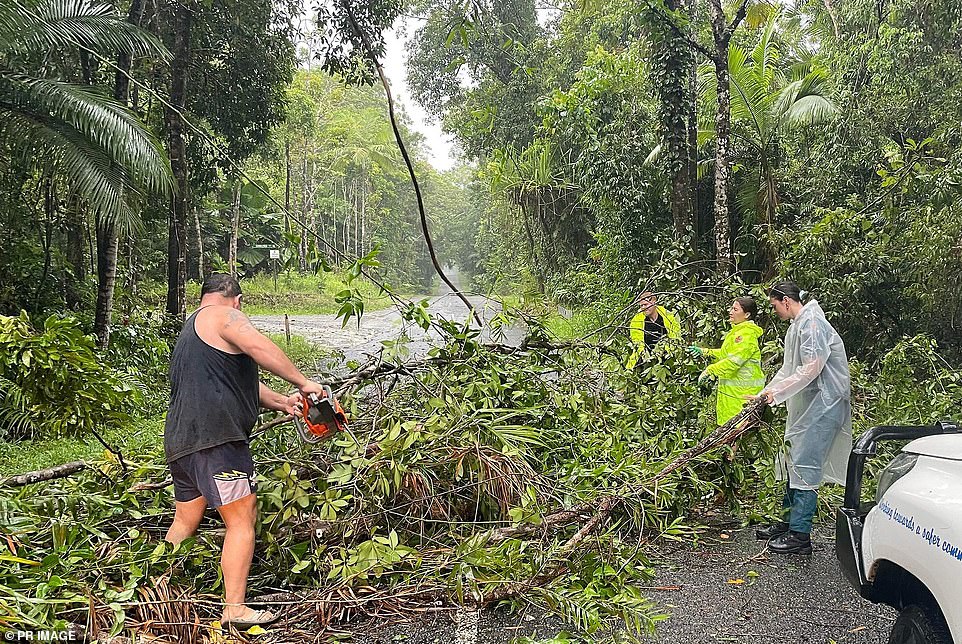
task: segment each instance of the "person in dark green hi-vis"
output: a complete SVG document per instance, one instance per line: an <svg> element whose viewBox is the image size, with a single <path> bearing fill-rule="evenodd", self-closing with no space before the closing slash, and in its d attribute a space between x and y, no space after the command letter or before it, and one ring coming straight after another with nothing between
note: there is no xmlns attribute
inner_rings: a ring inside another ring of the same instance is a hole
<svg viewBox="0 0 962 644"><path fill-rule="evenodd" d="M681 340L681 328L677 317L657 303L657 295L648 290L639 295L636 301L638 312L632 319L629 325L629 336L635 347L626 362L625 367L630 370L635 368L641 358L649 356L654 347L664 340Z"/></svg>
<svg viewBox="0 0 962 644"><path fill-rule="evenodd" d="M740 412L746 402L746 396L756 396L763 388L766 381L761 366L761 353L758 341L764 331L753 321L757 315L757 305L752 297L739 297L733 303L728 314L732 327L726 335L720 348L715 349L690 346L689 352L710 357L715 361L703 371L698 380L702 381L711 378L718 378L716 410L716 421L718 425L723 425Z"/></svg>

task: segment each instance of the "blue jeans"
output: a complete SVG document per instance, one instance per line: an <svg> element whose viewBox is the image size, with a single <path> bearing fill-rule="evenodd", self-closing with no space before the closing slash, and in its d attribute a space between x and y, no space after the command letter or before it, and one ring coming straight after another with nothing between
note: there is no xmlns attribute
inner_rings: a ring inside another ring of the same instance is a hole
<svg viewBox="0 0 962 644"><path fill-rule="evenodd" d="M783 515L789 524L789 529L794 532L810 534L812 530L813 520L817 505L817 490L801 490L787 487L782 503Z"/></svg>

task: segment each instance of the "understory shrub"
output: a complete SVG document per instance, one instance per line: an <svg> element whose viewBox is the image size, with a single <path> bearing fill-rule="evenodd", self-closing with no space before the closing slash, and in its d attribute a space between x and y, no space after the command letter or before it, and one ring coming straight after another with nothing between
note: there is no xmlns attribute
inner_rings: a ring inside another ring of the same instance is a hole
<svg viewBox="0 0 962 644"><path fill-rule="evenodd" d="M127 378L107 365L96 351L92 337L85 335L77 319L55 315L47 318L41 330L34 329L26 313L16 317L0 316L0 437L9 438L74 435L85 433L105 425L113 425L124 420L138 394Z"/></svg>

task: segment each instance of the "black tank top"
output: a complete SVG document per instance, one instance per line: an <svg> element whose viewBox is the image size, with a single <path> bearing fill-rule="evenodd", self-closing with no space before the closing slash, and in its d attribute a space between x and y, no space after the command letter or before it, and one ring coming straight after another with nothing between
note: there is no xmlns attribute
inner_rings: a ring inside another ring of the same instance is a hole
<svg viewBox="0 0 962 644"><path fill-rule="evenodd" d="M170 368L171 400L165 422L164 443L166 458L170 462L188 454L234 441L248 441L257 418L259 403L259 389L258 368L253 359L245 354L232 354L210 346L199 337L194 326L196 316L204 307L194 313L187 319L173 351Z"/></svg>

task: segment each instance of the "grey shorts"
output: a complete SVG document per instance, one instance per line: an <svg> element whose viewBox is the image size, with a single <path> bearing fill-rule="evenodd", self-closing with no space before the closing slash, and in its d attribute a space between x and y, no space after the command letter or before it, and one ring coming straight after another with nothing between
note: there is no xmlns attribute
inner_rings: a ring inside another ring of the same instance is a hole
<svg viewBox="0 0 962 644"><path fill-rule="evenodd" d="M245 441L236 441L194 452L169 463L173 481L175 501L188 502L203 496L209 507L216 508L233 502L255 493L256 489L254 467L249 447Z"/></svg>

